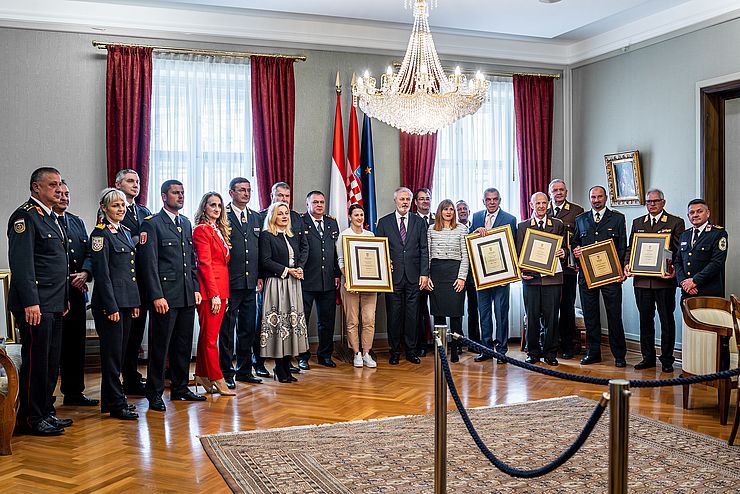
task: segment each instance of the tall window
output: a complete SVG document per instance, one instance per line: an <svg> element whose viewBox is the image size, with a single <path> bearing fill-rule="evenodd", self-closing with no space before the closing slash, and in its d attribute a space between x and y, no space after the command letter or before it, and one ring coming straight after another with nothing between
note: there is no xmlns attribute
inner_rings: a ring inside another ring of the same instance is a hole
<svg viewBox="0 0 740 494"><path fill-rule="evenodd" d="M517 217L519 216L519 185L517 174L513 85L511 79L494 77L491 81L487 99L477 113L462 119L439 131L432 195L432 210L436 212L436 206L443 199L448 198L455 202L462 199L468 203L472 216L474 212L483 209L483 190L489 187L496 187L501 195L501 208ZM521 283L512 283L510 294L509 326L511 336L518 336L523 313Z"/></svg>
<svg viewBox="0 0 740 494"><path fill-rule="evenodd" d="M203 194L209 191L221 192L225 202L229 203L228 184L233 177L242 176L251 180L252 200L248 206L259 210L252 146L251 83L249 59L210 57L183 55L155 54L153 60L153 76L149 195L148 206L155 212L161 208L160 186L167 179L178 179L185 186L185 204L182 212L192 218Z"/></svg>

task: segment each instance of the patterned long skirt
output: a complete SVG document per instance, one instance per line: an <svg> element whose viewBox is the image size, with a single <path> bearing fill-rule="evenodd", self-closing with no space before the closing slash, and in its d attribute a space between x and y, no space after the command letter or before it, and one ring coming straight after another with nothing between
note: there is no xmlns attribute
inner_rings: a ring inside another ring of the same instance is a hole
<svg viewBox="0 0 740 494"><path fill-rule="evenodd" d="M269 276L265 281L263 289L264 303L260 334L260 356L267 358L281 358L285 356L295 356L309 349L307 324L303 308L301 281L289 276L284 279Z"/></svg>

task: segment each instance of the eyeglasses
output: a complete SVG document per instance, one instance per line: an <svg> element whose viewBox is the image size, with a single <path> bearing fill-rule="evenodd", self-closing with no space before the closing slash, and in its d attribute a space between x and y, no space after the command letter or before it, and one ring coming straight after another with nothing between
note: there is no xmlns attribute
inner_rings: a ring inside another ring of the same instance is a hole
<svg viewBox="0 0 740 494"><path fill-rule="evenodd" d="M664 201L663 199L659 199L655 200L646 200L646 203L649 204L656 204L660 203Z"/></svg>

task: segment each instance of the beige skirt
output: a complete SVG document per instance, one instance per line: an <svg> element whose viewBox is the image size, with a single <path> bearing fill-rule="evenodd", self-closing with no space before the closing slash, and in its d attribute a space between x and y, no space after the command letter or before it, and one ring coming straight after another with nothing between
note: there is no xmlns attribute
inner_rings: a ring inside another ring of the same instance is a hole
<svg viewBox="0 0 740 494"><path fill-rule="evenodd" d="M266 278L263 290L263 315L260 333L260 356L267 358L281 358L285 356L295 356L308 350L308 335L307 324L303 308L301 281L289 276L284 279L273 277Z"/></svg>

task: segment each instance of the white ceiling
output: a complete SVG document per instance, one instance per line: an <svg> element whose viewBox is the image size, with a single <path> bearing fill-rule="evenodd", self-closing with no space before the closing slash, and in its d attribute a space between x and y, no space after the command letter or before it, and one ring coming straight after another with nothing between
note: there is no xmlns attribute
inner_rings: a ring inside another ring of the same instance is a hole
<svg viewBox="0 0 740 494"><path fill-rule="evenodd" d="M107 35L138 36L169 39L284 47L298 50L312 48L399 54L405 51L413 11L404 8L404 0L0 0L0 26L67 31L99 34L102 40ZM533 0L438 0L438 7L432 10L429 18L437 49L442 56L473 60L493 61L558 68L619 50L624 52L641 43L654 41L740 16L740 2L736 0L564 0L551 4Z"/></svg>

